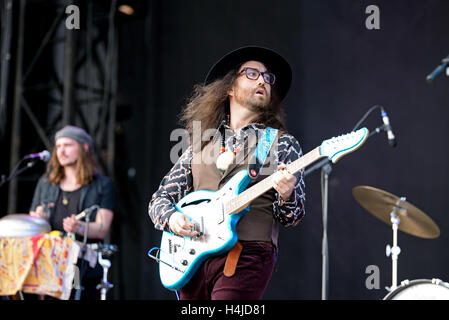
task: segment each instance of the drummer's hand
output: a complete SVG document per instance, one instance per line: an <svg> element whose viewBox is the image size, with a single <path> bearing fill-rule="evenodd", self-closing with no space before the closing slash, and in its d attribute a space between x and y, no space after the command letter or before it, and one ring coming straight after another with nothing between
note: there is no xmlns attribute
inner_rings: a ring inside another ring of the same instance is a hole
<svg viewBox="0 0 449 320"><path fill-rule="evenodd" d="M44 216L43 207L42 205L38 205L35 211L30 211L29 213L31 216L43 218ZM51 209L52 208L54 207L54 203L52 201L49 205Z"/></svg>
<svg viewBox="0 0 449 320"><path fill-rule="evenodd" d="M72 216L63 219L63 228L65 232L69 233L73 233L75 234L78 230L81 224L78 220L77 221L74 214L70 215Z"/></svg>
<svg viewBox="0 0 449 320"><path fill-rule="evenodd" d="M168 224L169 224L170 230L176 234L183 236L192 237L198 235L198 232L192 230L194 226L191 222L190 222L188 217L182 213L178 211L176 211L170 216Z"/></svg>

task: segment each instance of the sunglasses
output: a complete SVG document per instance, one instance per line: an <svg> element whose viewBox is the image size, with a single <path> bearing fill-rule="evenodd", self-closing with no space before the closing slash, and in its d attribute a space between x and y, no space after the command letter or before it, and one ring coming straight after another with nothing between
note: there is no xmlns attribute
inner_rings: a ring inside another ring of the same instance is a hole
<svg viewBox="0 0 449 320"><path fill-rule="evenodd" d="M261 72L257 69L249 67L245 67L241 72L240 70L240 74L245 73L247 78L251 80L257 80L261 74L263 78L265 82L266 83L272 85L275 83L276 78L274 74L267 72Z"/></svg>

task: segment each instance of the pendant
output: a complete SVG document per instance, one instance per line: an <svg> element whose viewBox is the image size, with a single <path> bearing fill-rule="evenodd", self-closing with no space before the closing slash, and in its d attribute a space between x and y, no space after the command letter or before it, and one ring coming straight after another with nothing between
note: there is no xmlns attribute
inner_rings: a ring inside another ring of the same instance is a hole
<svg viewBox="0 0 449 320"><path fill-rule="evenodd" d="M217 159L216 161L216 165L217 169L221 171L221 172L225 172L234 161L235 160L235 156L234 152L230 151L226 151L226 152L220 154Z"/></svg>
<svg viewBox="0 0 449 320"><path fill-rule="evenodd" d="M63 197L62 202L62 203L64 206L68 205L69 202L67 198Z"/></svg>

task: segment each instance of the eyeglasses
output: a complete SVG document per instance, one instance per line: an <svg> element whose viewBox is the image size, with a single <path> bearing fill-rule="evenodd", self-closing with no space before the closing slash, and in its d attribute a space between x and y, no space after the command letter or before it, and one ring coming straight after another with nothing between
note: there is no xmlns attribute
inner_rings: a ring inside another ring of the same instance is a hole
<svg viewBox="0 0 449 320"><path fill-rule="evenodd" d="M257 80L261 74L263 78L265 82L266 83L272 85L275 83L276 78L274 74L267 72L262 72L257 69L249 67L245 67L240 73L240 74L245 73L247 78L251 80Z"/></svg>

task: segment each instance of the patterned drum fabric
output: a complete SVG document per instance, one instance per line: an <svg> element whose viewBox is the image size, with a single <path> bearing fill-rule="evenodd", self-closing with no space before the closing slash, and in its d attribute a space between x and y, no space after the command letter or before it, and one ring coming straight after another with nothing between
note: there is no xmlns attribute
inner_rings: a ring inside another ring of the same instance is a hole
<svg viewBox="0 0 449 320"><path fill-rule="evenodd" d="M50 234L45 234L36 236L24 238L0 238L0 295L15 295L18 291L22 291L26 293L48 295L56 298L65 300L69 299L73 284L75 272L75 266L78 256L80 248L78 244L68 237L61 237Z"/></svg>

